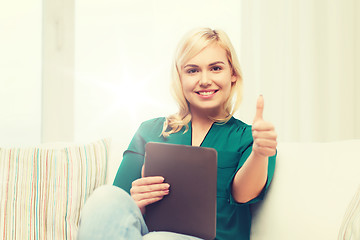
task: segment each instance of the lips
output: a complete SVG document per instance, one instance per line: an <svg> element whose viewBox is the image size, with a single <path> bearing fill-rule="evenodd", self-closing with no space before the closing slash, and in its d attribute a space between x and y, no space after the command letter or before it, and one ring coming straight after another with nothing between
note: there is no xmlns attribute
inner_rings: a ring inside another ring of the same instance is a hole
<svg viewBox="0 0 360 240"><path fill-rule="evenodd" d="M197 94L201 96L210 96L216 93L218 90L202 90L200 91L196 91Z"/></svg>

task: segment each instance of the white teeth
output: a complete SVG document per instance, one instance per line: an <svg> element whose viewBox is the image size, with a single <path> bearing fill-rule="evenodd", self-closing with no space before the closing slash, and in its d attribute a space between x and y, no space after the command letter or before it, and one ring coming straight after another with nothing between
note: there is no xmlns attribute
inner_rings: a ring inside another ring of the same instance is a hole
<svg viewBox="0 0 360 240"><path fill-rule="evenodd" d="M216 93L214 92L216 91L203 92L203 91L198 93L201 95L206 95L204 96L209 95Z"/></svg>

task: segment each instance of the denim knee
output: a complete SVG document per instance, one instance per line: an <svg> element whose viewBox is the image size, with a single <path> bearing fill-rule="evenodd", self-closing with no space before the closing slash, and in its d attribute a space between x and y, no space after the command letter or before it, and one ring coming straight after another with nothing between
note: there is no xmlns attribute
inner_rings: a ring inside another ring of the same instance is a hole
<svg viewBox="0 0 360 240"><path fill-rule="evenodd" d="M123 236L134 236L130 239L140 239L142 235L147 233L148 231L139 208L129 194L123 190L115 186L109 185L105 185L96 189L90 196L86 202L81 212L81 217L79 225L78 237L82 239L94 239L127 239Z"/></svg>
<svg viewBox="0 0 360 240"><path fill-rule="evenodd" d="M89 201L89 205L95 204L99 203L114 206L120 207L125 207L125 208L129 205L133 206L135 204L134 203L130 195L122 189L118 187L111 185L104 185L99 187L90 195L90 196L87 203L87 205Z"/></svg>
<svg viewBox="0 0 360 240"><path fill-rule="evenodd" d="M87 217L87 215L98 215L101 211L101 215L108 214L112 215L125 212L134 212L141 215L140 209L137 206L129 194L122 189L118 187L111 185L103 185L95 190L90 196L86 202L81 212L81 217Z"/></svg>

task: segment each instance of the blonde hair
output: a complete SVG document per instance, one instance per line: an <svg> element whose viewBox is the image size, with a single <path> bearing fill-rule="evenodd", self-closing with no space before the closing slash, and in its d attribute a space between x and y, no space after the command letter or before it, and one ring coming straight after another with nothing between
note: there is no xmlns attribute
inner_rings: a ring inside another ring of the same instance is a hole
<svg viewBox="0 0 360 240"><path fill-rule="evenodd" d="M237 77L237 79L232 85L229 97L224 106L226 113L228 113L227 117L220 119L212 119L217 122L227 122L234 114L239 107L242 99L242 75L239 62L235 51L226 33L220 30L213 30L209 28L203 28L199 29L196 29L188 33L181 41L177 49L172 66L172 78L171 87L172 93L179 106L179 111L175 114L168 116L163 126L162 136L167 137L173 133L179 132L184 126L186 127L185 132L189 129L188 124L191 119L191 114L188 102L184 96L180 76L181 67L188 61L195 56L200 53L203 49L212 44L216 44L221 47L226 51L228 61L232 71L232 75Z"/></svg>

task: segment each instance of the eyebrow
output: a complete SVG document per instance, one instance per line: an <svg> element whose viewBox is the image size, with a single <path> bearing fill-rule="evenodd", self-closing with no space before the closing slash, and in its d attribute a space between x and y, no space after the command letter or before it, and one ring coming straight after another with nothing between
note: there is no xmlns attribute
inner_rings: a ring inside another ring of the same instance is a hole
<svg viewBox="0 0 360 240"><path fill-rule="evenodd" d="M217 65L217 64L221 64L225 65L226 64L222 61L217 61L208 65L210 66Z"/></svg>
<svg viewBox="0 0 360 240"><path fill-rule="evenodd" d="M225 65L226 64L222 61L215 61L217 62L210 63L209 66L218 65L216 64L221 64ZM191 67L200 67L198 65L192 64L188 64L184 66L184 68Z"/></svg>

